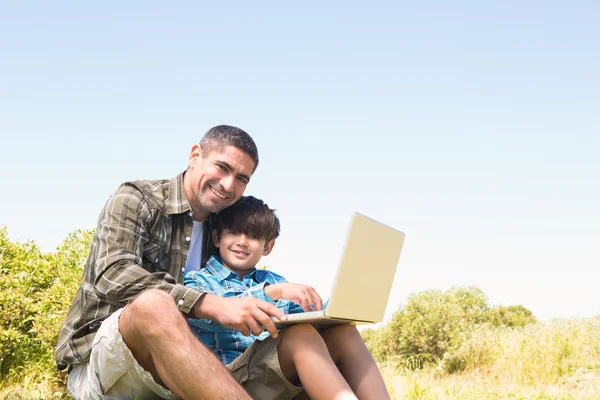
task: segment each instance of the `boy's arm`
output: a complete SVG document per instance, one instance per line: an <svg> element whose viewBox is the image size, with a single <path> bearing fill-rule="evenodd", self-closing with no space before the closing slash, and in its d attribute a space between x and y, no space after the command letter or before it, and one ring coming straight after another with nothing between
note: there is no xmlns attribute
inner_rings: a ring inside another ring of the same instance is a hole
<svg viewBox="0 0 600 400"><path fill-rule="evenodd" d="M265 289L265 294L273 300L278 300L278 308L280 300L285 300L289 302L289 307L286 313L296 313L306 311L318 311L322 310L322 300L314 288L306 285L291 283L284 281L269 285Z"/></svg>
<svg viewBox="0 0 600 400"><path fill-rule="evenodd" d="M198 271L194 271L185 275L184 282L185 286L224 298L240 298L251 297L266 301L272 304L276 304L265 293L264 287L270 284L268 280L245 290L236 288L225 288L215 279L214 281L205 275Z"/></svg>

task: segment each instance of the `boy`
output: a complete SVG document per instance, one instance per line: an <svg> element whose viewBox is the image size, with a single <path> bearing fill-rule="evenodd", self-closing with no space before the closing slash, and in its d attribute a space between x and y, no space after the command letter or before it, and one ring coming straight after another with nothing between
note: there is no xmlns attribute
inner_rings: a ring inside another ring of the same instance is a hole
<svg viewBox="0 0 600 400"><path fill-rule="evenodd" d="M277 336L271 336L259 326L250 326L244 331L231 330L212 321L189 318L188 323L199 340L215 354L250 395L256 399L277 399L292 398L304 390L313 399L389 399L385 384L373 359L355 327L351 325L339 325L317 331L311 324L295 324L281 331ZM230 207L219 213L211 236L220 256L210 258L205 268L187 273L184 280L186 286L194 288L223 297L255 297L275 305L286 313L291 313L322 309L322 300L314 289L308 286L286 282L284 278L270 271L256 270L255 266L262 256L268 255L272 250L280 229L279 221L274 212L263 201L247 195Z"/></svg>

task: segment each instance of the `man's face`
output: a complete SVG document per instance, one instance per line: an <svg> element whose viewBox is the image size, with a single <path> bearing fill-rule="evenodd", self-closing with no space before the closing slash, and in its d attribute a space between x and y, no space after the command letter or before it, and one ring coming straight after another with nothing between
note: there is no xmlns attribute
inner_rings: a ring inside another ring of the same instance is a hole
<svg viewBox="0 0 600 400"><path fill-rule="evenodd" d="M230 270L238 274L241 278L253 270L263 255L268 255L274 244L274 240L267 243L265 239L260 239L254 236L230 230L225 228L221 233L221 238L217 238L216 229L213 233L213 242L218 249L222 260L222 264Z"/></svg>
<svg viewBox="0 0 600 400"><path fill-rule="evenodd" d="M188 169L184 176L184 187L186 196L195 215L195 220L204 221L210 213L215 213L235 203L243 194L253 172L255 163L249 155L234 146L226 146L204 149L196 144L191 150Z"/></svg>

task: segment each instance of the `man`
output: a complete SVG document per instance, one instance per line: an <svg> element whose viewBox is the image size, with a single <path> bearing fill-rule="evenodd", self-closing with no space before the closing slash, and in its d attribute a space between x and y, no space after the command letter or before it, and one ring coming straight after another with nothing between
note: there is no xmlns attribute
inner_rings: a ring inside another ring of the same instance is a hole
<svg viewBox="0 0 600 400"><path fill-rule="evenodd" d="M267 302L251 298L229 300L182 286L184 272L199 268L209 256L210 215L235 203L242 195L258 164L258 153L255 143L247 133L236 127L222 125L210 129L199 143L191 148L187 171L170 180L128 182L122 184L105 205L100 215L81 285L59 336L56 357L59 370L70 369L68 388L75 399L153 399L157 398L210 399L249 399L247 395L217 359L192 335L184 317L209 319L242 332L260 332L263 327L276 338L277 331L270 317L285 318L282 312Z"/></svg>

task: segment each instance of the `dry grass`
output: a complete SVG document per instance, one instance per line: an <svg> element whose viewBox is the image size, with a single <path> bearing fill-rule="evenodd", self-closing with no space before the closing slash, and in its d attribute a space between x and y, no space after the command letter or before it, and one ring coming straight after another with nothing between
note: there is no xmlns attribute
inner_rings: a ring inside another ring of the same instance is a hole
<svg viewBox="0 0 600 400"><path fill-rule="evenodd" d="M571 380L556 385L542 384L535 384L525 385L507 380L499 381L477 372L472 373L442 376L436 370L412 372L399 372L389 365L381 369L393 399L525 399L564 399L583 400L600 399L600 375L591 373L574 375Z"/></svg>
<svg viewBox="0 0 600 400"><path fill-rule="evenodd" d="M439 365L416 371L403 370L391 363L381 367L391 393L398 399L571 399L575 400L600 399L600 317L583 320L559 320L539 323L516 329L504 328L480 327L458 350L449 353Z"/></svg>
<svg viewBox="0 0 600 400"><path fill-rule="evenodd" d="M457 349L449 353L440 363L421 370L410 371L390 362L381 366L382 373L393 399L538 399L584 400L600 399L600 317L583 320L560 320L549 322L541 322L521 328L506 328L480 327ZM71 399L55 376L48 376L42 367L31 366L28 370L19 371L13 375L14 382L0 382L0 399L22 400L27 399Z"/></svg>

